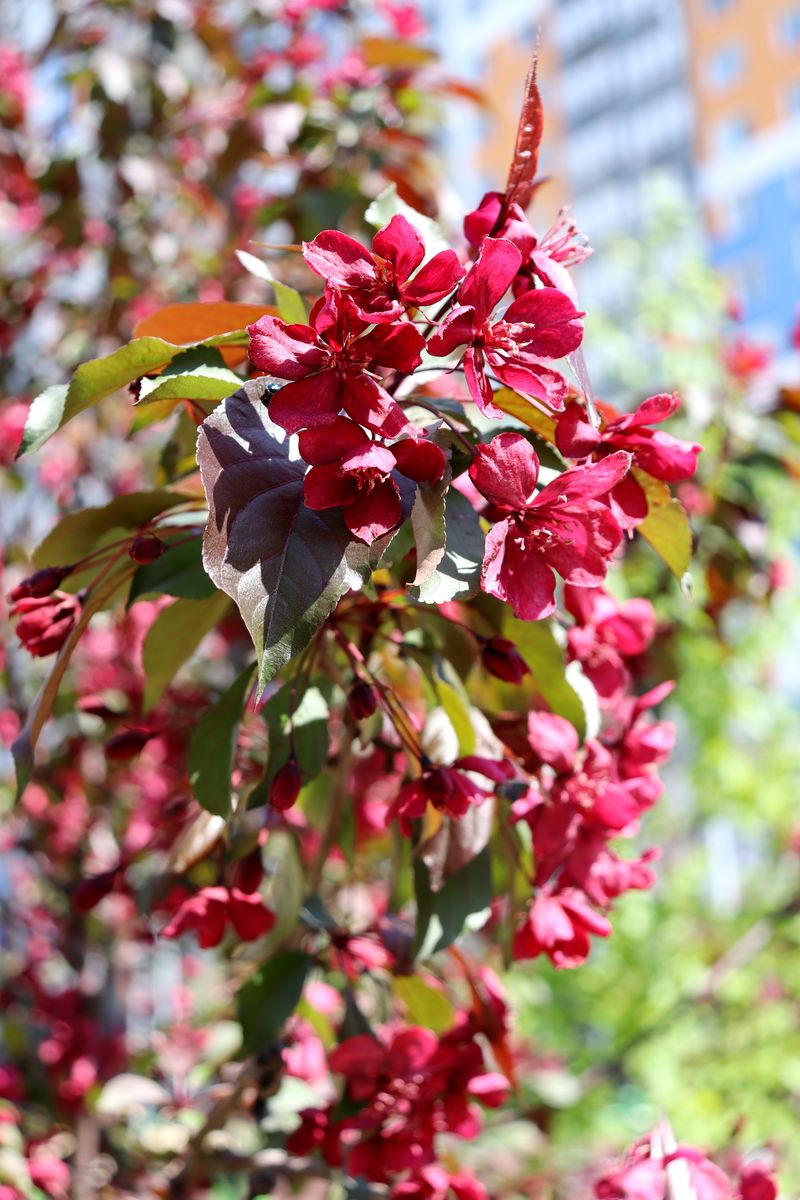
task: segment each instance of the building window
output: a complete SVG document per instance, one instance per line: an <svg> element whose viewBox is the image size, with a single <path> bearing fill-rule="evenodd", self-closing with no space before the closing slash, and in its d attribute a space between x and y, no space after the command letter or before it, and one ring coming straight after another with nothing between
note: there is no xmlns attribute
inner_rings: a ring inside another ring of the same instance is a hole
<svg viewBox="0 0 800 1200"><path fill-rule="evenodd" d="M740 148L749 137L751 129L749 120L741 114L733 114L718 121L713 131L713 147L717 154L726 154Z"/></svg>
<svg viewBox="0 0 800 1200"><path fill-rule="evenodd" d="M706 74L709 84L717 90L722 90L730 88L740 80L744 72L745 62L745 55L743 47L736 43L731 43L718 49L707 63Z"/></svg>
<svg viewBox="0 0 800 1200"><path fill-rule="evenodd" d="M783 47L793 49L800 47L800 6L785 10L779 18L778 29L780 42Z"/></svg>

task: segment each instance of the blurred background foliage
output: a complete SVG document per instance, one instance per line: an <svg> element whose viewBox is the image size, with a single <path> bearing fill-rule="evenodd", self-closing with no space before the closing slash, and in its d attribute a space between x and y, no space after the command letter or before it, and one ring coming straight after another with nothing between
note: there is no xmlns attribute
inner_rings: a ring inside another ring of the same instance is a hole
<svg viewBox="0 0 800 1200"><path fill-rule="evenodd" d="M489 1184L536 1168L545 1179L631 1141L667 1112L679 1138L715 1148L737 1133L743 1147L774 1141L784 1157L787 1191L800 1184L800 986L797 793L800 771L797 712L798 600L793 582L799 522L800 392L776 385L767 355L741 337L690 218L669 196L654 195L647 235L613 248L614 269L627 272L632 320L624 327L591 312L586 334L603 399L623 407L651 393L677 388L684 397L683 431L706 446L698 480L679 489L698 538L691 582L680 589L645 545L627 557L625 575L631 594L651 596L662 627L648 665L653 680L677 679L668 714L680 727L665 800L646 822L642 844L663 846L657 890L621 902L613 935L580 970L558 973L540 961L504 973L528 1050L522 1088L542 1138L529 1126L491 1130L472 1151ZM29 398L40 387L62 380L78 361L117 345L154 307L177 300L269 300L269 288L247 274L234 253L260 243L293 243L329 225L357 228L367 202L393 182L405 200L430 215L453 210L436 164L437 105L447 100L477 104L481 98L441 73L432 55L413 46L422 29L405 5L208 4L139 0L85 5L8 5L0 94L0 265L5 281L0 318L3 460L8 464ZM7 558L19 560L61 507L94 502L138 486L144 460L161 449L130 433L131 406L122 398L85 415L8 485L18 491L3 520ZM14 730L14 654L3 736Z"/></svg>

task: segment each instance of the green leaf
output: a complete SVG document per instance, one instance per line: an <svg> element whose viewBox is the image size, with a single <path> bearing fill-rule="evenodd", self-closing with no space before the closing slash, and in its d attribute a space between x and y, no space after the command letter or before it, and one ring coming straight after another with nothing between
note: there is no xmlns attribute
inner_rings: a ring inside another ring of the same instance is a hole
<svg viewBox="0 0 800 1200"><path fill-rule="evenodd" d="M470 716L469 698L457 673L448 661L437 655L430 674L430 678L440 703L452 725L458 740L460 755L469 755L474 753L476 748L476 737Z"/></svg>
<svg viewBox="0 0 800 1200"><path fill-rule="evenodd" d="M169 547L160 558L151 563L140 566L133 578L129 595L128 606L144 595L161 594L190 599L205 599L215 594L217 589L204 570L202 563L202 543L199 536Z"/></svg>
<svg viewBox="0 0 800 1200"><path fill-rule="evenodd" d="M112 530L136 530L169 508L186 502L187 497L164 489L147 492L130 493L119 496L104 506L88 508L65 517L40 544L31 558L36 567L70 564L84 557L100 544L105 534Z"/></svg>
<svg viewBox="0 0 800 1200"><path fill-rule="evenodd" d="M394 981L394 993L405 1005L409 1019L413 1024L423 1026L440 1035L453 1026L455 1018L455 1008L445 993L428 985L418 976L398 976Z"/></svg>
<svg viewBox="0 0 800 1200"><path fill-rule="evenodd" d="M27 415L22 440L16 456L18 458L39 449L61 425L67 394L67 385L53 385L40 394L33 400Z"/></svg>
<svg viewBox="0 0 800 1200"><path fill-rule="evenodd" d="M314 960L308 955L297 950L283 950L268 961L238 990L236 997L237 1016L243 1031L242 1054L247 1055L256 1053L274 1039L295 1009L301 997L306 980Z"/></svg>
<svg viewBox="0 0 800 1200"><path fill-rule="evenodd" d="M644 490L648 504L648 515L637 527L637 531L652 547L676 576L682 580L690 565L692 553L692 534L687 513L680 501L671 496L668 486L635 467L632 473Z"/></svg>
<svg viewBox="0 0 800 1200"><path fill-rule="evenodd" d="M484 537L477 514L470 503L458 490L451 487L445 500L445 543L444 554L436 567L419 587L410 587L411 592L424 604L437 604L454 599L467 600L478 590L484 548Z"/></svg>
<svg viewBox="0 0 800 1200"><path fill-rule="evenodd" d="M195 369L178 373L163 373L155 379L143 381L138 404L143 405L169 400L193 399L203 401L218 401L233 393L242 383L241 377L224 367L203 366Z"/></svg>
<svg viewBox="0 0 800 1200"><path fill-rule="evenodd" d="M237 678L216 704L209 708L194 728L190 740L188 758L189 779L195 796L202 807L213 814L228 817L230 810L231 778L239 724L256 665L251 663Z"/></svg>
<svg viewBox="0 0 800 1200"><path fill-rule="evenodd" d="M305 305L299 292L276 279L267 263L263 260L246 251L236 250L236 255L243 267L256 277L268 282L273 288L279 316L288 323L307 324L308 316Z"/></svg>
<svg viewBox="0 0 800 1200"><path fill-rule="evenodd" d="M376 228L382 228L397 214L404 216L421 235L425 244L427 259L441 251L450 248L450 243L437 222L414 209L398 196L396 185L392 183L370 203L365 213L366 222Z"/></svg>
<svg viewBox="0 0 800 1200"><path fill-rule="evenodd" d="M578 691L568 681L564 650L557 640L550 623L546 621L522 621L505 612L502 629L503 635L512 640L530 668L533 682L538 692L542 695L553 712L564 717L574 725L581 738L586 737L587 720L585 708Z"/></svg>
<svg viewBox="0 0 800 1200"><path fill-rule="evenodd" d="M185 346L177 345L154 335L137 338L107 356L89 361L78 367L68 385L57 385L49 388L34 400L28 415L18 457L37 449L56 431L77 415L119 389L148 374L165 367L185 350ZM212 346L247 343L247 335L245 330L236 330L197 340L197 345Z"/></svg>
<svg viewBox="0 0 800 1200"><path fill-rule="evenodd" d="M529 428L545 441L554 445L556 424L552 418L543 413L528 400L509 388L500 388L494 394L492 398L493 403L504 412L513 417Z"/></svg>
<svg viewBox="0 0 800 1200"><path fill-rule="evenodd" d="M445 550L445 497L450 483L447 475L440 483L432 486L424 484L417 485L415 499L410 518L416 552L417 563L415 576L412 586L418 587L427 581L443 558Z"/></svg>
<svg viewBox="0 0 800 1200"><path fill-rule="evenodd" d="M294 747L297 758L307 779L315 777L323 768L327 757L329 745L329 704L323 692L317 686L307 687L300 698L292 695L292 684L286 684L264 705L263 714L269 733L269 756L266 781L269 782L276 772L288 759L290 751L290 732L294 727ZM289 718L292 703L296 704L293 720Z"/></svg>
<svg viewBox="0 0 800 1200"><path fill-rule="evenodd" d="M391 539L391 533L369 547L353 540L339 510L314 511L305 506L303 490L306 465L298 456L295 439L290 439L270 421L263 399L266 381L256 379L222 402L200 427L197 455L209 509L203 549L203 564L216 585L234 598L253 639L259 663L258 686L260 693L277 672L312 640L343 594L364 586Z"/></svg>
<svg viewBox="0 0 800 1200"><path fill-rule="evenodd" d="M414 864L414 878L417 907L417 923L414 946L414 954L417 961L424 959L452 944L462 933L466 926L480 927L484 922L492 897L491 865L490 852L488 846L463 868L450 876L438 893L431 890L427 866L417 858Z"/></svg>
<svg viewBox="0 0 800 1200"><path fill-rule="evenodd" d="M192 655L208 632L216 626L229 609L230 601L224 593L217 592L206 600L179 599L159 613L144 640L142 658L146 679L144 695L144 709L149 710L157 703L179 669Z"/></svg>

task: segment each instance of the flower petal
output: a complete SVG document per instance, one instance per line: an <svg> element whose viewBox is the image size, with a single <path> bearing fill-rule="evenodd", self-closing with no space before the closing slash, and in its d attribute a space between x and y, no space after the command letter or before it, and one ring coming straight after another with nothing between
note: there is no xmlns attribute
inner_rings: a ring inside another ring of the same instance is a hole
<svg viewBox="0 0 800 1200"><path fill-rule="evenodd" d="M571 468L561 474L541 491L533 503L537 507L543 507L554 503L559 505L581 503L603 496L619 483L629 470L631 459L630 455L621 451L603 458L600 462Z"/></svg>
<svg viewBox="0 0 800 1200"><path fill-rule="evenodd" d="M326 230L309 243L303 242L303 256L310 267L330 285L340 288L363 288L376 283L378 278L373 258L367 249L354 239L338 231Z"/></svg>
<svg viewBox="0 0 800 1200"><path fill-rule="evenodd" d="M566 457L578 459L587 457L592 454L602 440L601 434L590 422L585 408L577 402L571 402L558 419L556 426L556 445L561 454Z"/></svg>
<svg viewBox="0 0 800 1200"><path fill-rule="evenodd" d="M425 305L437 302L450 294L464 276L465 270L454 250L444 250L436 255L418 271L416 275L403 287L403 296L406 303L417 305Z"/></svg>
<svg viewBox="0 0 800 1200"><path fill-rule="evenodd" d="M322 428L303 430L299 436L299 448L302 459L315 466L336 462L348 453L369 443L369 437L361 427L346 417L341 416Z"/></svg>
<svg viewBox="0 0 800 1200"><path fill-rule="evenodd" d="M369 544L396 527L402 519L402 506L397 488L392 481L386 480L360 495L355 502L349 505L344 512L346 524L355 537Z"/></svg>
<svg viewBox="0 0 800 1200"><path fill-rule="evenodd" d="M359 495L359 486L355 477L343 474L338 463L332 463L313 467L304 477L304 501L307 507L316 511L353 504Z"/></svg>
<svg viewBox="0 0 800 1200"><path fill-rule="evenodd" d="M459 295L460 305L474 306L480 324L490 317L496 305L505 294L521 266L522 258L519 250L508 239L485 237L478 258L462 283Z"/></svg>
<svg viewBox="0 0 800 1200"><path fill-rule="evenodd" d="M424 338L417 328L406 320L389 325L379 325L358 339L353 348L360 361L365 361L372 365L394 369L409 374L421 363L421 353L425 346Z"/></svg>
<svg viewBox="0 0 800 1200"><path fill-rule="evenodd" d="M460 346L470 344L477 335L481 324L474 308L467 306L458 306L451 311L439 327L428 339L426 348L430 354L436 357L445 357L451 354Z"/></svg>
<svg viewBox="0 0 800 1200"><path fill-rule="evenodd" d="M555 370L532 361L526 361L522 355L512 362L503 361L491 348L487 353L487 358L495 374L501 382L526 396L542 400L552 409L558 411L562 409L568 386L563 376Z"/></svg>
<svg viewBox="0 0 800 1200"><path fill-rule="evenodd" d="M391 451L396 461L397 469L400 473L416 482L434 484L443 477L446 462L444 454L440 447L431 441L410 437L394 443L391 447Z"/></svg>
<svg viewBox="0 0 800 1200"><path fill-rule="evenodd" d="M372 243L373 252L394 266L397 280L401 282L406 280L423 261L425 250L423 239L415 227L402 214L396 214L383 229L376 234Z"/></svg>
<svg viewBox="0 0 800 1200"><path fill-rule="evenodd" d="M328 352L320 346L314 329L307 325L297 324L290 325L276 317L265 315L247 329L250 339L250 356L255 366L281 379L298 380L323 368L329 360Z"/></svg>
<svg viewBox="0 0 800 1200"><path fill-rule="evenodd" d="M539 459L529 441L521 434L509 432L496 435L488 444L476 446L476 455L469 469L469 477L482 494L493 503L503 508L521 511L527 507L535 495L539 471Z"/></svg>
<svg viewBox="0 0 800 1200"><path fill-rule="evenodd" d="M392 438L411 431L411 426L401 408L385 390L367 374L347 378L344 390L344 405L346 410L354 420L388 438Z"/></svg>
<svg viewBox="0 0 800 1200"><path fill-rule="evenodd" d="M504 315L504 321L510 324L528 326L524 334L516 334L517 340L528 347L534 354L548 358L560 358L578 348L583 338L583 318L585 314L577 310L571 299L559 289L546 287L530 290L511 304Z"/></svg>
<svg viewBox="0 0 800 1200"><path fill-rule="evenodd" d="M513 534L509 536L510 520L496 524L487 536L481 580L483 590L511 604L517 617L524 620L539 620L555 612L555 576L545 561L527 547L518 545Z"/></svg>
<svg viewBox="0 0 800 1200"><path fill-rule="evenodd" d="M269 417L291 435L304 428L312 428L333 424L342 406L342 385L338 374L332 370L323 370L314 375L287 384L270 399L269 406Z"/></svg>

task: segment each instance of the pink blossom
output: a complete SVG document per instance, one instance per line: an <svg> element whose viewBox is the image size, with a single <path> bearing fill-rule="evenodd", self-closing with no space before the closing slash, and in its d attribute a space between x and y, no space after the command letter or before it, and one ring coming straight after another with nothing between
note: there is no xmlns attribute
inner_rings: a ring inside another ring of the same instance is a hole
<svg viewBox="0 0 800 1200"><path fill-rule="evenodd" d="M580 586L597 586L605 577L608 561L621 542L622 532L607 506L600 501L628 470L630 455L617 453L594 465L569 469L537 493L539 460L529 441L519 433L502 433L478 448L469 473L474 484L490 502L510 515L496 523L487 537L481 580L483 590L511 604L518 618L538 620L555 612L555 572L570 583Z"/></svg>
<svg viewBox="0 0 800 1200"><path fill-rule="evenodd" d="M412 431L403 411L375 378L378 368L392 368L408 374L419 364L424 341L418 330L408 322L378 326L367 332L368 323L361 319L346 299L329 288L311 311L308 325L289 324L274 316L263 316L249 328L251 358L256 366L287 382L269 402L270 417L289 433L332 424L343 408L354 421L390 438Z"/></svg>
<svg viewBox="0 0 800 1200"><path fill-rule="evenodd" d="M549 364L578 348L583 336L583 315L564 292L555 288L539 288L527 292L510 305L501 319L493 321L494 309L509 288L520 267L520 251L509 240L486 237L483 242L480 254L459 289L458 303L428 340L427 350L435 356L447 356L461 346L466 346L463 362L466 379L472 398L484 414L498 416L503 414L494 404L487 368L507 386L554 409L562 409L567 386L563 377Z"/></svg>
<svg viewBox="0 0 800 1200"><path fill-rule="evenodd" d="M463 276L464 270L453 250L442 250L422 266L426 248L419 233L403 215L397 214L373 238L371 254L357 240L337 231L325 231L303 246L304 257L311 267L327 284L347 294L358 316L369 323L394 321L408 309L432 304L443 299L452 292Z"/></svg>

